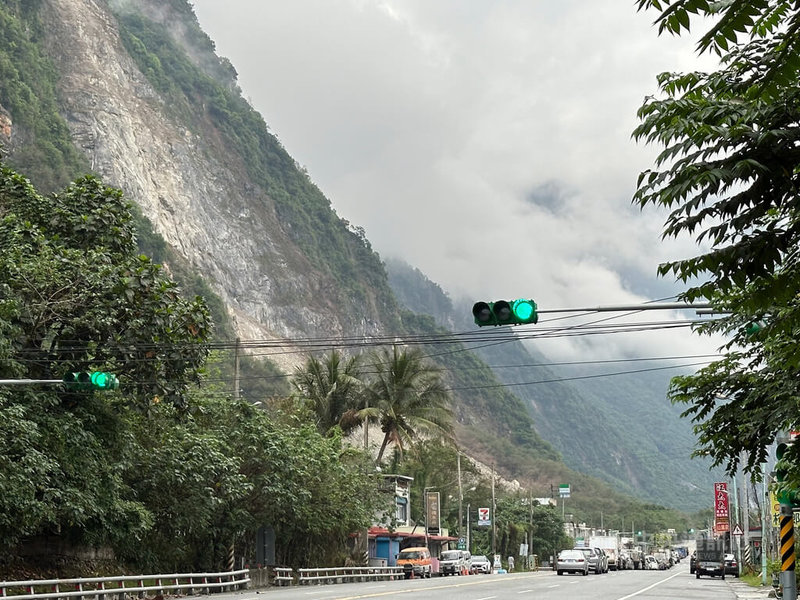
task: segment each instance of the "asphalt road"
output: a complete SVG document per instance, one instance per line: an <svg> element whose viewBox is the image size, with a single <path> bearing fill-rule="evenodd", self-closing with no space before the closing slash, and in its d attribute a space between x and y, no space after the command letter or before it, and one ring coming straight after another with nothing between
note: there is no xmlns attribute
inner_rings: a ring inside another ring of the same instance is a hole
<svg viewBox="0 0 800 600"><path fill-rule="evenodd" d="M213 595L215 600L354 600L377 598L417 598L441 600L588 600L719 600L732 600L739 598L730 581L705 577L698 579L689 573L688 562L684 561L667 571L623 571L597 575L558 575L551 571L470 576L374 582L284 587L276 587Z"/></svg>

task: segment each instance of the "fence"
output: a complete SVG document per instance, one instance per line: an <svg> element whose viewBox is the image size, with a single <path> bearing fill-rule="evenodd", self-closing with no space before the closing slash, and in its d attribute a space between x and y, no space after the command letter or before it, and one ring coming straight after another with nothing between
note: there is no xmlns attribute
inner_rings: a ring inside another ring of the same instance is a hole
<svg viewBox="0 0 800 600"><path fill-rule="evenodd" d="M146 592L154 591L162 595L168 590L187 590L191 594L198 590L209 594L212 589L224 589L231 590L246 587L250 581L248 569L243 570L211 573L140 575L46 580L12 581L0 582L0 598L35 600L50 598L68 598L105 600L105 596L118 595L119 600L125 600L127 594L135 594L141 597ZM131 581L134 585L126 586Z"/></svg>
<svg viewBox="0 0 800 600"><path fill-rule="evenodd" d="M298 580L299 584L322 583L345 583L350 582L383 580L388 579L392 580L404 577L403 567L340 567L338 568L304 568L298 569Z"/></svg>

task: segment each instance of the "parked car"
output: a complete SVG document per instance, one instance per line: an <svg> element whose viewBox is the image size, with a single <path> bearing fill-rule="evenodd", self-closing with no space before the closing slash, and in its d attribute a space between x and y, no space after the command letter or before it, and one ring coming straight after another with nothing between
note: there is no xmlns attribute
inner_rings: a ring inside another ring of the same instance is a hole
<svg viewBox="0 0 800 600"><path fill-rule="evenodd" d="M738 564L734 555L732 554L724 554L724 571L727 576L729 574L738 577L739 575L739 571Z"/></svg>
<svg viewBox="0 0 800 600"><path fill-rule="evenodd" d="M659 564L655 556L651 555L646 555L644 558L644 568L647 570L660 570Z"/></svg>
<svg viewBox="0 0 800 600"><path fill-rule="evenodd" d="M403 567L405 578L409 578L415 576L430 578L432 573L432 563L430 551L424 547L410 547L400 551L397 557L397 566Z"/></svg>
<svg viewBox="0 0 800 600"><path fill-rule="evenodd" d="M587 557L583 551L579 550L563 550L558 554L556 569L558 575L562 575L566 572L571 573L579 573L585 576L589 574L589 563Z"/></svg>
<svg viewBox="0 0 800 600"><path fill-rule="evenodd" d="M473 555L471 562L471 569L472 573L479 573L492 574L492 567L491 563L488 558L484 555Z"/></svg>
<svg viewBox="0 0 800 600"><path fill-rule="evenodd" d="M601 565L601 573L605 573L609 571L610 567L609 557L605 549L598 547L594 547L595 552L599 555L599 561Z"/></svg>
<svg viewBox="0 0 800 600"><path fill-rule="evenodd" d="M594 573L599 574L605 572L602 558L596 549L584 547L577 547L573 549L583 553L587 561L589 570L590 570Z"/></svg>
<svg viewBox="0 0 800 600"><path fill-rule="evenodd" d="M464 555L461 550L447 550L442 552L439 558L439 573L444 576L451 575L461 575L465 569Z"/></svg>

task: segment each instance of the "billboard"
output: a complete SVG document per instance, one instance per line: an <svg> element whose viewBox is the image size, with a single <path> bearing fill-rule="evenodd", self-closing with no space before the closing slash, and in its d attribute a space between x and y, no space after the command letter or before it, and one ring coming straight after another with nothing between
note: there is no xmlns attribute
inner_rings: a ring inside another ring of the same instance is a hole
<svg viewBox="0 0 800 600"><path fill-rule="evenodd" d="M730 530L729 495L727 484L726 482L718 482L714 484L714 515L715 519L714 526L715 533L722 533Z"/></svg>
<svg viewBox="0 0 800 600"><path fill-rule="evenodd" d="M426 526L428 534L437 535L440 533L440 497L439 492L432 492L430 491L426 493Z"/></svg>

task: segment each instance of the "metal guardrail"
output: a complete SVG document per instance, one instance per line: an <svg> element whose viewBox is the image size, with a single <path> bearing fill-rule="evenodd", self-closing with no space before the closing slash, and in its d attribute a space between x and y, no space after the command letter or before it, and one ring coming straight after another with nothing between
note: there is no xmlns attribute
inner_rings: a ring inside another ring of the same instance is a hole
<svg viewBox="0 0 800 600"><path fill-rule="evenodd" d="M343 583L361 581L371 581L387 579L393 580L404 577L403 567L339 567L337 568L304 568L298 569L298 580L299 584L320 583Z"/></svg>
<svg viewBox="0 0 800 600"><path fill-rule="evenodd" d="M210 593L211 589L247 587L250 580L248 568L243 570L205 573L142 575L43 580L11 581L0 581L0 598L34 600L50 598L68 598L105 600L105 596L118 594L120 600L125 600L126 594L136 594L141 596L144 592L155 591L161 594L168 590L189 590L190 595L195 589ZM127 582L135 582L136 585L126 586Z"/></svg>

